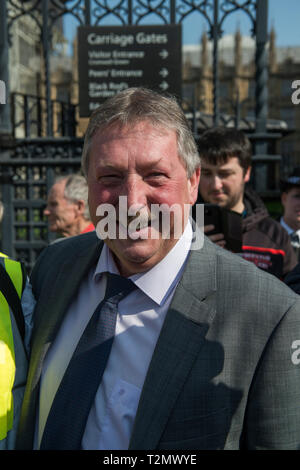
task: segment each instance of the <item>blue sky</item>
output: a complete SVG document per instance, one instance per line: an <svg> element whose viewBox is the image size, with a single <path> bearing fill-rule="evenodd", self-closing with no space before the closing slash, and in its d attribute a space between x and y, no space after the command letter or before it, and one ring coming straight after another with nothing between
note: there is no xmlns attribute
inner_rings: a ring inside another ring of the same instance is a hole
<svg viewBox="0 0 300 470"><path fill-rule="evenodd" d="M287 46L300 45L300 0L269 0L269 29L273 26L276 32L277 40L276 42L278 46ZM183 44L195 44L199 42L202 32L207 29L207 24L203 16L198 13L192 13L183 22ZM224 22L223 29L225 34L234 33L239 26L242 34L250 34L251 25L249 17L242 11L229 15ZM68 39L72 38L76 33L76 28L78 24L70 15L67 15L65 23L65 34ZM120 23L115 23L115 25L120 25ZM106 24L102 23L103 27Z"/></svg>
<svg viewBox="0 0 300 470"><path fill-rule="evenodd" d="M300 45L300 0L269 0L269 30L273 26L276 32L277 40L277 45L285 46L296 45ZM229 33L234 33L237 29L238 25L243 34L250 34L251 25L250 20L247 14L241 11L230 14L225 20L223 26L224 34ZM191 18L186 20L187 24L183 28L183 42L186 44L193 44L198 42L199 35L196 30L200 27L200 36L205 27L205 23L201 16L193 14ZM191 25L187 25L189 21Z"/></svg>

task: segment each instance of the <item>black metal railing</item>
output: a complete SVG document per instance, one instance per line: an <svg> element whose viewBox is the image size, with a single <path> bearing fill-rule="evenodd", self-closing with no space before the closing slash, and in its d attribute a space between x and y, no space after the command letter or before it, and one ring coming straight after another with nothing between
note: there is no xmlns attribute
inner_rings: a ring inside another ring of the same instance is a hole
<svg viewBox="0 0 300 470"><path fill-rule="evenodd" d="M11 114L12 134L14 138L23 137L46 137L48 131L46 122L47 110L47 99L37 96L13 92L11 95ZM51 100L50 105L52 118L51 122L52 126L51 131L51 135L59 137L65 136L76 137L76 128L77 124L76 115L76 110L77 106L60 100Z"/></svg>

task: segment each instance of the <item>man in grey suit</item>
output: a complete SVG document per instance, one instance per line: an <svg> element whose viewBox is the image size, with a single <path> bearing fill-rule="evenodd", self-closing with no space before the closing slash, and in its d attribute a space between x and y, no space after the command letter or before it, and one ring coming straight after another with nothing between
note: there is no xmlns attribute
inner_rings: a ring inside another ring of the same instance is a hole
<svg viewBox="0 0 300 470"><path fill-rule="evenodd" d="M298 296L277 279L216 245L192 227L186 208L196 202L200 173L200 162L195 142L183 112L175 101L146 89L128 89L107 101L93 113L86 133L82 163L89 187L89 206L96 232L74 237L48 247L41 255L32 273L31 280L37 302L33 335L31 363L22 411L17 447L23 449L300 449L300 302ZM107 293L110 288L128 282L135 289L121 298ZM108 340L105 335L113 323L113 336ZM99 345L93 331L100 329ZM99 357L91 368L96 351L100 351ZM95 316L100 310L100 319L93 323Z"/></svg>

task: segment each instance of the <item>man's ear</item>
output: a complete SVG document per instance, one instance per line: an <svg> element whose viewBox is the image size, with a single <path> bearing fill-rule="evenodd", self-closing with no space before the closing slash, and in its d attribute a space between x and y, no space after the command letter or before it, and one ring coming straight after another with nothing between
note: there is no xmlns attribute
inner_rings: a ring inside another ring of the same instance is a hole
<svg viewBox="0 0 300 470"><path fill-rule="evenodd" d="M251 174L252 167L250 166L249 166L246 171L244 177L244 181L245 183L249 182Z"/></svg>
<svg viewBox="0 0 300 470"><path fill-rule="evenodd" d="M281 194L281 202L283 206L285 206L287 194L288 193L284 192Z"/></svg>
<svg viewBox="0 0 300 470"><path fill-rule="evenodd" d="M188 184L190 195L190 203L193 205L196 201L198 197L198 190L200 178L201 170L199 166L188 180Z"/></svg>
<svg viewBox="0 0 300 470"><path fill-rule="evenodd" d="M80 200L76 201L76 202L78 214L82 216L84 212L85 206L85 204L83 200Z"/></svg>

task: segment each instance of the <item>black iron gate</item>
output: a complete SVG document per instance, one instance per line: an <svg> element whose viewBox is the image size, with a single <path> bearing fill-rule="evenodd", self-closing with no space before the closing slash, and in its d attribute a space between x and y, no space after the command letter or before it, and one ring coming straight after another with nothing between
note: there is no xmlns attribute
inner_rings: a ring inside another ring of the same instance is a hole
<svg viewBox="0 0 300 470"><path fill-rule="evenodd" d="M24 261L30 270L38 255L51 239L43 213L47 194L55 175L79 170L82 145L82 138L76 137L76 104L57 102L59 110L51 98L51 83L50 64L51 46L55 27L65 15L72 15L80 25L107 25L109 20L118 25L134 25L145 24L148 18L155 18L156 24L175 24L182 23L192 14L199 14L199 34L205 20L210 38L213 42L213 125L223 123L219 107L219 86L218 41L222 35L222 30L225 19L234 12L241 11L247 15L252 26L252 33L256 40L256 128L252 136L257 160L263 162L267 155L268 136L266 131L267 121L267 28L268 0L64 0L0 0L0 79L7 84L7 103L0 106L0 168L2 200L4 204L4 216L2 224L2 251L15 258ZM9 93L8 59L11 37L11 28L15 21L24 16L31 18L40 37L42 64L43 97ZM198 130L197 109L192 109L191 123L196 134ZM17 120L15 111L17 106L22 107L22 117ZM59 119L54 119L57 112L61 114ZM61 127L55 129L58 121Z"/></svg>

